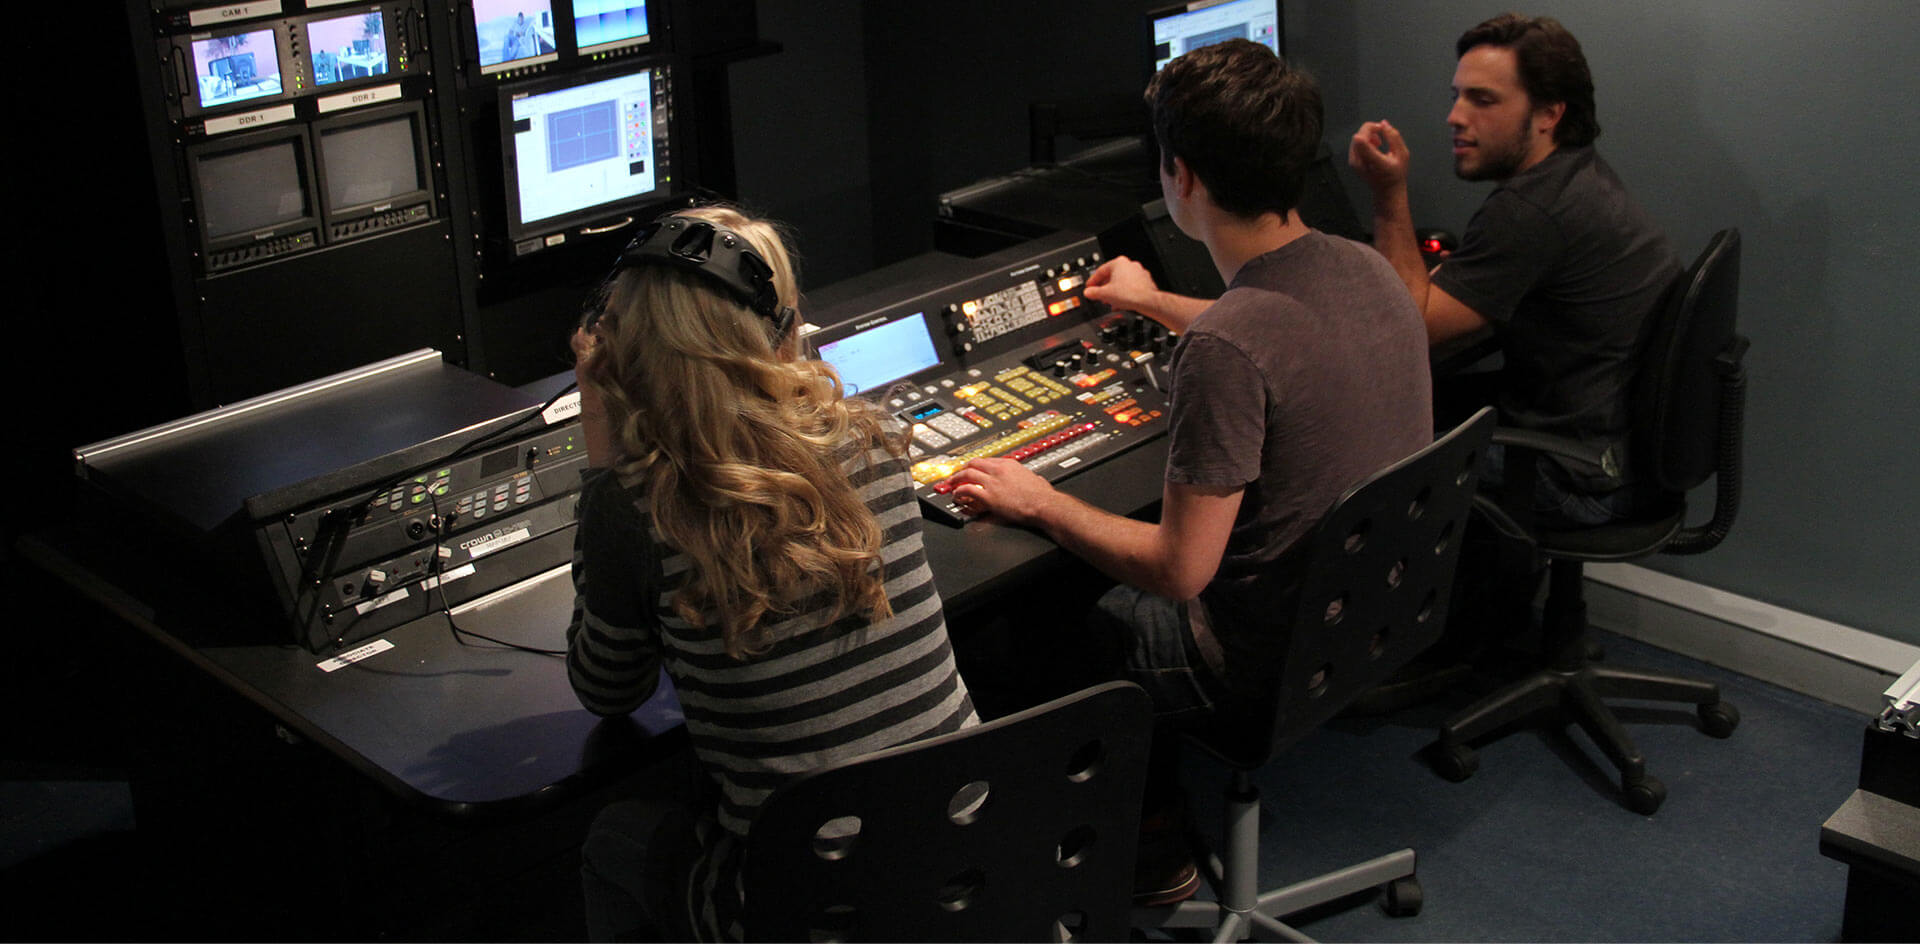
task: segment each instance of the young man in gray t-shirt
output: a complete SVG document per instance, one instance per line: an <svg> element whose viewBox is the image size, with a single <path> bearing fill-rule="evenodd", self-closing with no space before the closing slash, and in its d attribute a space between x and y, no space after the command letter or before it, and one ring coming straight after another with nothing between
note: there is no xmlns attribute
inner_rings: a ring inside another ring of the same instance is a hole
<svg viewBox="0 0 1920 944"><path fill-rule="evenodd" d="M1163 717L1195 724L1271 680L1289 629L1273 618L1294 579L1293 546L1350 485L1432 442L1427 344L1420 316L1391 267L1368 247L1310 230L1295 211L1323 129L1319 92L1312 79L1258 44L1239 40L1203 47L1171 62L1147 88L1162 160L1161 185L1170 215L1182 231L1205 245L1228 290L1215 302L1162 293L1139 263L1119 256L1093 274L1085 291L1091 299L1145 314L1184 335L1173 356L1170 453L1158 523L1123 518L1070 498L1012 459L976 460L958 474L957 500L1008 521L1034 527L1124 584L1103 597L1097 610L1126 653L1125 675L1147 687ZM1162 875L1153 842L1143 834L1138 902L1165 903L1191 895L1198 882L1190 861L1176 857ZM1167 756L1156 751L1155 780L1149 786L1148 830L1178 798Z"/></svg>

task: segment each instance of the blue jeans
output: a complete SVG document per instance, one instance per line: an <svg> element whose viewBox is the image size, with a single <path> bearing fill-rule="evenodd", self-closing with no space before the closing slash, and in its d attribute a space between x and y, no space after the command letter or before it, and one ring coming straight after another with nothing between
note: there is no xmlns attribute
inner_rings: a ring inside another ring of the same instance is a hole
<svg viewBox="0 0 1920 944"><path fill-rule="evenodd" d="M1201 658L1189 628L1187 605L1120 584L1099 599L1090 617L1096 631L1116 641L1121 658L1122 677L1139 685L1152 697L1158 719L1177 723L1202 719L1216 713L1225 688Z"/></svg>

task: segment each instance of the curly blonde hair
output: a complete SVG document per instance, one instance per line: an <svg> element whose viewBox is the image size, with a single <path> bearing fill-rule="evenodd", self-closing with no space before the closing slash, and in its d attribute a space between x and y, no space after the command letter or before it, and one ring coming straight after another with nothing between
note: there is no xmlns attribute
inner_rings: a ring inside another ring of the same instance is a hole
<svg viewBox="0 0 1920 944"><path fill-rule="evenodd" d="M843 400L841 382L830 366L801 356L796 330L775 338L772 324L699 274L660 265L620 270L599 297L598 342L581 358L580 378L602 394L622 484L646 489L655 525L666 542L689 557L692 566L672 602L675 613L698 627L716 620L729 656L744 661L773 645L767 624L799 611L795 603L825 592L833 598L832 620L854 612L876 621L892 615L881 564L882 531L840 464L847 443L904 454L904 437L889 433L880 410L862 400ZM781 228L727 207L703 207L678 213L740 234L771 267L781 306L797 307L797 279Z"/></svg>

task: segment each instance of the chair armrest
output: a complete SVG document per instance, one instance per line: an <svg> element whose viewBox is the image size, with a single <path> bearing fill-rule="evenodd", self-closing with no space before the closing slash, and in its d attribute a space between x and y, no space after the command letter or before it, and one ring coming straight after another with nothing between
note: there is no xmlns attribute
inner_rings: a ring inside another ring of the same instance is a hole
<svg viewBox="0 0 1920 944"><path fill-rule="evenodd" d="M1586 464L1616 478L1621 474L1620 458L1612 446L1602 447L1561 436L1518 428L1500 427L1495 429L1492 441L1497 445L1548 454Z"/></svg>
<svg viewBox="0 0 1920 944"><path fill-rule="evenodd" d="M1496 498L1483 494L1476 494L1472 500L1474 511L1479 514L1498 532L1503 536L1532 548L1537 546L1537 540Z"/></svg>

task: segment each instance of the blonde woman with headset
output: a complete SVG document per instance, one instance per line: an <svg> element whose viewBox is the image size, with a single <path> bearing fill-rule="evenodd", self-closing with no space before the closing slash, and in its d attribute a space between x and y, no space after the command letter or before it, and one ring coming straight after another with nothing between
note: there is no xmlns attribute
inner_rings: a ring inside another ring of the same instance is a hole
<svg viewBox="0 0 1920 944"><path fill-rule="evenodd" d="M708 207L675 213L650 225L628 246L573 341L590 469L582 491L573 571L577 594L567 668L582 705L601 715L624 715L652 696L662 667L677 688L704 797L694 803L633 800L613 804L597 818L582 854L590 933L598 940L643 935L731 939L742 936L736 857L759 804L780 782L808 769L978 722L957 669L924 550L900 424L866 401L845 398L832 368L799 352L796 276L779 228L729 208Z"/></svg>

